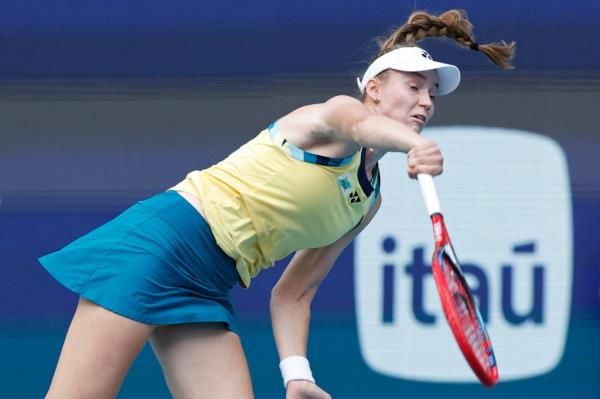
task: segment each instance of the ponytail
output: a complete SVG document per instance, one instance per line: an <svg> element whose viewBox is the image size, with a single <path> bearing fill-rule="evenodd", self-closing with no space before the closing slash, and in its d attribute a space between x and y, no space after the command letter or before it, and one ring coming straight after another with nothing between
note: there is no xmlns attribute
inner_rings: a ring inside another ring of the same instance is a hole
<svg viewBox="0 0 600 399"><path fill-rule="evenodd" d="M416 46L416 42L429 37L446 37L455 40L458 45L484 54L495 64L503 69L512 69L511 61L514 56L516 43L514 41L507 43L503 41L485 44L478 44L472 32L473 27L464 10L453 9L438 15L433 15L423 11L418 11L411 14L405 24L401 26L380 44L380 51L377 57L400 47L409 47Z"/></svg>

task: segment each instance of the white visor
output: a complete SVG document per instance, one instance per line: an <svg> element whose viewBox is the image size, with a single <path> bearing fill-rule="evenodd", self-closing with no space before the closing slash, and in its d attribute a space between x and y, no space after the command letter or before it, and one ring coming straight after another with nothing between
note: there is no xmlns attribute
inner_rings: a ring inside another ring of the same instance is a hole
<svg viewBox="0 0 600 399"><path fill-rule="evenodd" d="M439 84L437 95L443 95L448 94L455 90L459 84L461 75L459 70L456 66L434 61L430 55L424 50L418 47L402 47L389 52L376 59L367 69L362 79L357 78L357 82L361 93L364 93L368 81L387 69L391 69L408 72L415 72L432 70L436 70Z"/></svg>

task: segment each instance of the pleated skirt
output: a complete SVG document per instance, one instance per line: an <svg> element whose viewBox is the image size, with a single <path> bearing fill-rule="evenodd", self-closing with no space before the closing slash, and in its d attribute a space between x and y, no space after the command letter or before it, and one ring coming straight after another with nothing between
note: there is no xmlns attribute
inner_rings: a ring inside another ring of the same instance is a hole
<svg viewBox="0 0 600 399"><path fill-rule="evenodd" d="M40 262L53 277L71 291L113 312L140 322L153 325L165 325L208 322L225 323L231 331L239 333L236 319L229 293L232 287L239 282L234 260L227 256L218 246L207 222L188 202L175 191L168 191L137 203L112 220L57 251L40 258Z"/></svg>

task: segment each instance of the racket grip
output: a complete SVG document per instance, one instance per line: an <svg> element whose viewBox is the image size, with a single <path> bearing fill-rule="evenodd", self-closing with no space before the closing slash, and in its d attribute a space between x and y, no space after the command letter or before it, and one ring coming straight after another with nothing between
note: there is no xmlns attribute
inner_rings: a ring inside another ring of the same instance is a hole
<svg viewBox="0 0 600 399"><path fill-rule="evenodd" d="M436 213L441 213L441 209L435 186L432 176L427 174L417 174L417 180L418 180L428 213L431 216Z"/></svg>

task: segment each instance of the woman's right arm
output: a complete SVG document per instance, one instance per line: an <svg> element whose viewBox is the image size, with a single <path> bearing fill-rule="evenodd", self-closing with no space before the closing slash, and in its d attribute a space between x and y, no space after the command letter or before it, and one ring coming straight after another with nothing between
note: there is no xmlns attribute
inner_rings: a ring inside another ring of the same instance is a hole
<svg viewBox="0 0 600 399"><path fill-rule="evenodd" d="M303 148L316 141L323 140L333 140L356 144L361 147L371 148L383 152L407 152L425 139L404 124L388 117L370 112L364 104L353 97L341 95L334 97L323 103L307 105L299 108L279 119L278 123L281 129L286 132L287 138L295 144Z"/></svg>
<svg viewBox="0 0 600 399"><path fill-rule="evenodd" d="M407 153L413 148L429 140L422 137L408 126L391 118L370 112L364 104L357 99L347 96L336 96L321 105L322 118L331 131L335 132L343 138L354 141L362 147L371 148L381 152L400 152Z"/></svg>
<svg viewBox="0 0 600 399"><path fill-rule="evenodd" d="M323 103L310 105L302 107L281 118L278 123L286 135L287 139L298 146L305 149L311 149L311 145L322 140L343 142L348 143L346 153L337 156L346 156L356 151L358 146L373 149L377 155L377 159L381 158L386 152L402 152L408 154L408 173L410 177L415 178L417 173L425 173L436 176L443 171L443 160L441 152L435 143L431 140L423 137L406 125L391 118L370 112L366 106L357 99L347 96L336 96Z"/></svg>

